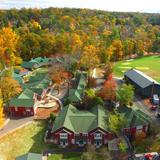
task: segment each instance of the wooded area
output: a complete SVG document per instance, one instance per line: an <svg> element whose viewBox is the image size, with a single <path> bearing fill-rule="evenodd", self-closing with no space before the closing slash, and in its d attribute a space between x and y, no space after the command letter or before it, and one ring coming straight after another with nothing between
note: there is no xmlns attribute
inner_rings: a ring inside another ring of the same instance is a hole
<svg viewBox="0 0 160 160"><path fill-rule="evenodd" d="M15 9L0 11L0 24L1 32L3 32L4 27L10 26L18 37L18 42L16 46L16 54L20 56L23 60L28 60L35 57L42 56L49 56L55 54L79 54L84 51L90 49L96 53L99 57L101 62L104 63L108 60L118 60L130 56L134 54L138 54L138 56L142 56L146 52L160 52L160 25L160 14L134 13L126 13L110 12L94 10L80 9L67 9L49 8L47 9L25 9L17 10Z"/></svg>

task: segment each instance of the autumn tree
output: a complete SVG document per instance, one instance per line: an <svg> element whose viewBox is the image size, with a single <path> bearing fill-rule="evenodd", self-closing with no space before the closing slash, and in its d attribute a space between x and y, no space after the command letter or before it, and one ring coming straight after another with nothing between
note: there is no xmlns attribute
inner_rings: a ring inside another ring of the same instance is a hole
<svg viewBox="0 0 160 160"><path fill-rule="evenodd" d="M41 25L36 21L32 19L28 24L28 28L29 28L31 32L39 32L41 29Z"/></svg>
<svg viewBox="0 0 160 160"><path fill-rule="evenodd" d="M132 103L134 95L134 89L132 85L128 85L124 84L123 85L119 87L116 93L117 100L119 101L121 106L130 104L131 103Z"/></svg>
<svg viewBox="0 0 160 160"><path fill-rule="evenodd" d="M84 47L82 53L81 57L80 58L80 66L90 69L92 69L96 67L99 63L100 62L99 58L97 54L97 50L95 46L91 45L88 45Z"/></svg>
<svg viewBox="0 0 160 160"><path fill-rule="evenodd" d="M69 94L70 81L73 75L71 75L73 74L65 70L63 66L60 64L56 64L58 65L53 65L49 70L49 74L52 80L56 85L58 92L59 95L60 85L64 82L68 83L68 92Z"/></svg>
<svg viewBox="0 0 160 160"><path fill-rule="evenodd" d="M126 39L123 44L124 56L126 57L128 57L126 56L131 57L131 55L135 54L135 42L131 39Z"/></svg>
<svg viewBox="0 0 160 160"><path fill-rule="evenodd" d="M114 51L115 49L113 45L110 45L106 50L106 54L107 56L109 61L112 59L114 55Z"/></svg>
<svg viewBox="0 0 160 160"><path fill-rule="evenodd" d="M20 38L19 50L20 54L23 59L28 60L32 58L34 58L40 56L41 56L41 36L38 34L31 32L26 32L28 33L23 34Z"/></svg>
<svg viewBox="0 0 160 160"><path fill-rule="evenodd" d="M114 40L112 43L114 55L115 60L119 60L122 59L123 55L123 46L121 40Z"/></svg>
<svg viewBox="0 0 160 160"><path fill-rule="evenodd" d="M90 70L96 67L100 62L100 60L97 54L97 48L95 46L91 45L88 45L84 47L83 50L82 54L81 55L80 60L79 62L80 66L88 69L88 78L90 75ZM90 85L89 81L88 84Z"/></svg>
<svg viewBox="0 0 160 160"><path fill-rule="evenodd" d="M0 87L1 89L3 102L8 105L9 104L9 100L14 97L18 95L22 90L22 89L19 83L17 83L19 82L15 80L10 77L2 77L0 83Z"/></svg>
<svg viewBox="0 0 160 160"><path fill-rule="evenodd" d="M64 72L64 68L62 66L58 65L56 65L52 66L49 70L49 73L52 80L56 85L56 87L59 95L60 86L63 81L64 83L64 78L63 74Z"/></svg>
<svg viewBox="0 0 160 160"><path fill-rule="evenodd" d="M113 71L113 66L111 62L108 62L104 68L104 76L107 80L112 73Z"/></svg>
<svg viewBox="0 0 160 160"><path fill-rule="evenodd" d="M104 104L104 102L101 97L99 97L94 89L89 89L85 90L85 95L84 102L83 106L85 106L85 109L91 109L91 108L99 105L103 106Z"/></svg>
<svg viewBox="0 0 160 160"><path fill-rule="evenodd" d="M99 94L103 99L109 101L107 102L111 102L115 100L116 98L116 84L112 77L112 75L110 75L108 79L104 82L104 85L102 89L101 89Z"/></svg>
<svg viewBox="0 0 160 160"><path fill-rule="evenodd" d="M0 91L0 128L1 128L4 122L4 117L3 108L3 104L1 92L1 88Z"/></svg>
<svg viewBox="0 0 160 160"><path fill-rule="evenodd" d="M82 45L83 45L83 43L80 37L77 33L73 33L72 35L71 33L70 42L71 52L73 56L75 54L76 55L80 53Z"/></svg>
<svg viewBox="0 0 160 160"><path fill-rule="evenodd" d="M19 41L19 36L13 31L11 27L6 27L8 28L2 28L0 31L0 58L1 56L0 60L0 64L1 63L3 68L5 68L9 66L15 65L17 61L21 63L21 61L18 54L17 53L17 48Z"/></svg>

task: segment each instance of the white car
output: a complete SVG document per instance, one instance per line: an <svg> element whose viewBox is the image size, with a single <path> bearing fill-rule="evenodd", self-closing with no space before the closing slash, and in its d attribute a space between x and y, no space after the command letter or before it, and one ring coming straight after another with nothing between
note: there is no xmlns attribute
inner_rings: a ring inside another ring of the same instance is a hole
<svg viewBox="0 0 160 160"><path fill-rule="evenodd" d="M159 98L157 94L154 94L153 97L153 103L156 105L160 104L159 103Z"/></svg>

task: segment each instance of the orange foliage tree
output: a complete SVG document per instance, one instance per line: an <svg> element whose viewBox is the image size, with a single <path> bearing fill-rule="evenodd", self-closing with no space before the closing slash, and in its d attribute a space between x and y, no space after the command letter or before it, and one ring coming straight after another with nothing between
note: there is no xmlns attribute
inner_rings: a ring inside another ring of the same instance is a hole
<svg viewBox="0 0 160 160"><path fill-rule="evenodd" d="M49 73L52 80L56 85L58 91L58 95L59 93L61 83L65 82L67 79L68 81L72 78L72 74L69 72L65 71L63 67L59 65L58 65L51 67L51 68L49 72L51 73Z"/></svg>
<svg viewBox="0 0 160 160"><path fill-rule="evenodd" d="M104 86L103 87L100 91L99 96L103 98L104 100L113 101L116 99L116 84L112 77L112 76L111 74L105 82L104 81Z"/></svg>

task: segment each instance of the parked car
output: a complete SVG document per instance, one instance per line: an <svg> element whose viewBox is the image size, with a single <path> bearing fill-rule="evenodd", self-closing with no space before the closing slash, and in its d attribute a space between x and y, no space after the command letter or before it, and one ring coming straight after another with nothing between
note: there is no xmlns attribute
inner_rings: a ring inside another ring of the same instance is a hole
<svg viewBox="0 0 160 160"><path fill-rule="evenodd" d="M155 105L153 105L149 108L152 110L156 110L157 108L157 106Z"/></svg>
<svg viewBox="0 0 160 160"><path fill-rule="evenodd" d="M135 160L155 160L159 160L160 157L158 153L156 152L150 152L152 153L148 153L136 154L135 156ZM157 159L157 158L158 158L159 159Z"/></svg>
<svg viewBox="0 0 160 160"><path fill-rule="evenodd" d="M158 105L159 103L159 98L157 94L154 94L153 97L153 104Z"/></svg>

